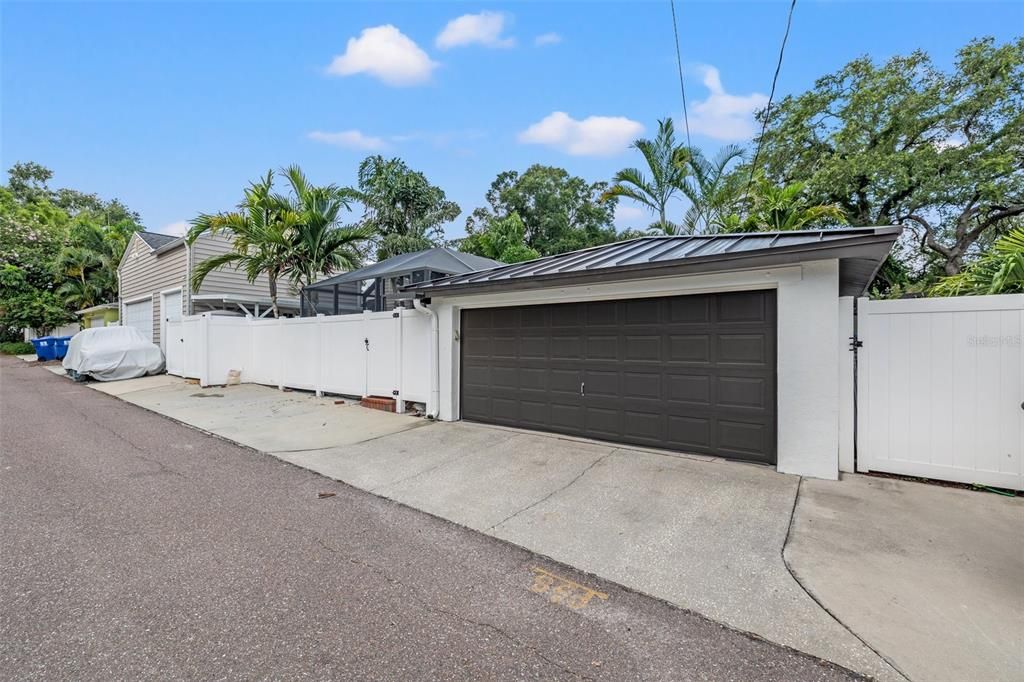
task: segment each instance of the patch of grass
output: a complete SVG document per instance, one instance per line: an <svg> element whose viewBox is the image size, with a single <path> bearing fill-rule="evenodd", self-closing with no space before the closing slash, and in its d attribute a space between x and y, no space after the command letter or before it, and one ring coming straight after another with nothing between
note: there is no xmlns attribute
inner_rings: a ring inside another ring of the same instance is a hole
<svg viewBox="0 0 1024 682"><path fill-rule="evenodd" d="M12 355L23 355L34 354L35 352L34 346L30 343L26 342L4 342L0 344L0 353Z"/></svg>

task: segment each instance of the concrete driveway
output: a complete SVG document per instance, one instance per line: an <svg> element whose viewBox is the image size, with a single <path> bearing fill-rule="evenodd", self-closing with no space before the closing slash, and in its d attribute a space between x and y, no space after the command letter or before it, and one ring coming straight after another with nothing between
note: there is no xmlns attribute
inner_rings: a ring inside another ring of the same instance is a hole
<svg viewBox="0 0 1024 682"><path fill-rule="evenodd" d="M908 622L918 631L947 626L932 613L892 609L866 612L867 601L844 587L862 571L875 573L874 584L889 581L888 571L900 571L902 588L928 600L935 584L920 580L922 562L934 562L934 554L907 551L903 563L872 564L864 555L870 532L855 551L836 551L848 543L849 524L869 529L892 518L891 506L864 503L838 513L823 511L817 480L802 483L807 507L796 514L794 545L786 554L812 595L795 578L782 557L802 481L766 467L465 423L435 423L254 385L203 390L173 378L149 379L150 384L96 385L128 401L258 449L305 468L515 544L746 631L880 679L904 679L898 668L918 679L936 679L935 670L989 670L1011 677L1024 661L1020 621L986 617L986 604L1002 599L1011 603L1022 594L1016 581L1009 578L1005 552L974 557L978 567L996 563L997 580L972 611L975 629L998 642L1000 655L987 662L963 663L992 653L984 645L973 649L982 636L929 645L893 635ZM957 492L983 502L962 504L959 513L970 515L995 503L1013 520L1022 500L923 486L936 491L937 499L911 511L927 518L933 505L942 505L945 493ZM841 495L861 496L863 485L847 482L834 484ZM846 523L828 525L815 522L820 515L845 515ZM899 532L885 541L899 544ZM949 667L952 658L967 668ZM940 552L954 547L952 536ZM875 585L861 575L859 585Z"/></svg>

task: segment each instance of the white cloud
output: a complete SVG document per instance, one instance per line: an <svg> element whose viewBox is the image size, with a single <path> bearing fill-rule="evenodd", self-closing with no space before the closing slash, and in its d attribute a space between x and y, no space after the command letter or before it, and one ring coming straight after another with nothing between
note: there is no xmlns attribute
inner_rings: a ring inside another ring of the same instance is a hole
<svg viewBox="0 0 1024 682"><path fill-rule="evenodd" d="M640 123L624 117L591 116L582 120L576 120L563 112L553 112L542 120L532 125L518 135L520 143L547 145L576 156L610 156L624 151L636 137L643 133L644 127Z"/></svg>
<svg viewBox="0 0 1024 682"><path fill-rule="evenodd" d="M558 44L562 42L562 36L559 34L554 32L550 32L539 35L534 38L534 46L542 46Z"/></svg>
<svg viewBox="0 0 1024 682"><path fill-rule="evenodd" d="M449 21L436 39L435 44L439 49L446 50L451 48L477 44L488 47L501 48L511 47L515 45L515 39L511 37L503 37L507 16L499 12L483 11L478 14L466 14Z"/></svg>
<svg viewBox="0 0 1024 682"><path fill-rule="evenodd" d="M345 53L334 57L327 69L329 75L346 76L363 73L376 77L388 84L396 86L407 86L429 81L432 72L438 65L413 41L393 25L384 25L364 29L358 38L349 38Z"/></svg>
<svg viewBox="0 0 1024 682"><path fill-rule="evenodd" d="M179 237L184 236L191 226L186 220L181 220L166 225L158 230L159 233Z"/></svg>
<svg viewBox="0 0 1024 682"><path fill-rule="evenodd" d="M381 150L388 146L383 138L367 135L358 130L346 130L348 131L331 132L315 131L308 133L308 138L315 141L344 148L362 150Z"/></svg>
<svg viewBox="0 0 1024 682"><path fill-rule="evenodd" d="M630 205L619 203L616 206L614 219L619 224L632 225L648 217L647 222L651 222L648 212L637 206Z"/></svg>
<svg viewBox="0 0 1024 682"><path fill-rule="evenodd" d="M768 96L758 93L752 93L748 95L733 95L726 92L721 82L719 69L708 65L701 65L696 68L702 74L702 81L711 94L704 100L695 102L690 108L689 125L693 133L702 134L717 140L728 141L740 141L752 139L756 132L754 112L767 104Z"/></svg>

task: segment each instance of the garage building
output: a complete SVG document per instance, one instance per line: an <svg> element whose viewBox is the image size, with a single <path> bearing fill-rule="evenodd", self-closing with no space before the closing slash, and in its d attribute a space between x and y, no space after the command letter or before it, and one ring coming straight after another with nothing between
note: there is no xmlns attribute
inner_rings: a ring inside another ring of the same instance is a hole
<svg viewBox="0 0 1024 682"><path fill-rule="evenodd" d="M838 476L840 354L849 352L839 338L840 299L863 295L899 235L899 227L688 236L651 236L442 279L408 287L437 317L437 415L444 420L462 419L778 465L779 471L829 478Z"/></svg>

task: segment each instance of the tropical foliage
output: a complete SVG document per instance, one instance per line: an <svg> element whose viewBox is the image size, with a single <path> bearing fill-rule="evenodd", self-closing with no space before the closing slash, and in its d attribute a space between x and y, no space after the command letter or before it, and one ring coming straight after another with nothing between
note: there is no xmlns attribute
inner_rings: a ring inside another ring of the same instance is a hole
<svg viewBox="0 0 1024 682"><path fill-rule="evenodd" d="M1024 293L1024 225L1012 229L1000 238L976 260L966 265L960 273L943 278L931 288L930 293L937 296L982 295L1010 293Z"/></svg>
<svg viewBox="0 0 1024 682"><path fill-rule="evenodd" d="M535 164L522 173L512 170L501 172L492 183L486 195L488 206L475 209L466 221L467 238L460 243L468 252L486 255L481 244L506 238L513 214L522 226L522 245L541 255L549 255L616 241L613 219L617 197L600 200L608 188L606 182L589 183L582 178L570 174L565 169ZM481 238L481 233L498 232L499 234ZM519 251L524 257L527 252Z"/></svg>
<svg viewBox="0 0 1024 682"><path fill-rule="evenodd" d="M8 182L0 191L0 339L18 338L25 327L46 331L75 319L74 310L116 300L117 294L116 268L131 234L140 228L138 215L116 200L106 201L94 195L67 188L50 189L51 170L37 163L15 163L8 173Z"/></svg>
<svg viewBox="0 0 1024 682"><path fill-rule="evenodd" d="M623 168L612 179L613 184L600 196L603 202L613 197L630 199L642 205L659 217L651 226L652 230L672 234L676 232L676 226L668 220L668 207L671 200L684 186L686 174L685 166L688 157L675 140L674 126L671 117L658 121L658 133L654 140L636 139L631 146L640 152L645 162L649 176L640 168Z"/></svg>
<svg viewBox="0 0 1024 682"><path fill-rule="evenodd" d="M814 204L806 189L805 183L795 182L780 188L761 178L745 197L746 215L733 214L724 221L724 231L752 232L757 231L785 231L815 228L819 229L847 223L844 211L836 204Z"/></svg>
<svg viewBox="0 0 1024 682"><path fill-rule="evenodd" d="M296 292L316 281L320 276L358 267L361 260L360 245L372 234L368 228L343 226L340 220L354 194L353 190L332 185L313 186L299 167L293 165L280 172L288 184L290 193L285 196L274 192L275 173L271 171L248 187L236 211L214 214L202 214L193 220L186 239L190 244L205 233L225 235L231 239L232 250L198 263L193 269L192 284L197 289L211 272L229 266L243 272L252 284L261 276L266 276L274 316L281 316L278 301L281 282L287 281Z"/></svg>
<svg viewBox="0 0 1024 682"><path fill-rule="evenodd" d="M766 177L780 184L803 182L812 201L841 207L852 225L904 225L913 237L916 257L908 272L926 281L940 274L954 275L1024 215L1024 49L1024 37L1000 46L990 38L970 42L959 51L953 72L942 72L923 51L894 57L879 65L867 57L856 59L837 72L820 78L809 92L786 97L773 109L761 142Z"/></svg>
<svg viewBox="0 0 1024 682"><path fill-rule="evenodd" d="M360 225L373 233L377 259L381 260L400 254L418 251L441 245L444 241L443 224L455 219L461 211L459 205L447 199L443 190L431 184L423 173L411 169L400 158L386 159L378 155L366 158L360 165L358 171L358 190L349 195L364 205L365 211Z"/></svg>

